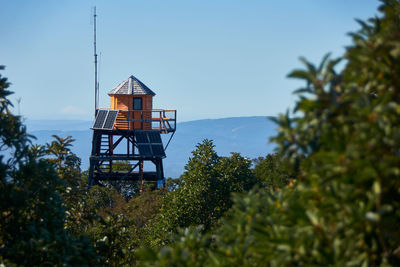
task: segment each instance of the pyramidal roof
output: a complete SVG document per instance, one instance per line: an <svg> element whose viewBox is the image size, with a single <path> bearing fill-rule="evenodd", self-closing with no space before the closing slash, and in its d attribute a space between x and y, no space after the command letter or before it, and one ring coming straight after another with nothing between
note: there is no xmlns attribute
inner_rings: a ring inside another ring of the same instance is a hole
<svg viewBox="0 0 400 267"><path fill-rule="evenodd" d="M122 82L117 86L109 92L109 95L154 95L156 94L138 79L132 75Z"/></svg>

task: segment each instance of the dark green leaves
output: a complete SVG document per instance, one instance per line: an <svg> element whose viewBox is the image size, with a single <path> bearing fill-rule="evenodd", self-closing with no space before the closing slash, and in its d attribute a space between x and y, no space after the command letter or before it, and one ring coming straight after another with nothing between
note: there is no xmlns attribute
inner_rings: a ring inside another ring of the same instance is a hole
<svg viewBox="0 0 400 267"><path fill-rule="evenodd" d="M271 156L256 166L255 173L268 186L242 195L236 195L231 209L222 217L220 226L211 233L197 235L191 239L194 244L181 258L152 253L152 264L161 266L178 265L195 265L194 258L206 266L400 266L400 260L400 153L400 49L400 0L384 0L380 9L383 13L381 18L375 18L366 23L359 21L361 29L352 35L353 41L343 58L346 62L345 68L339 72L334 70L341 58L331 60L328 53L317 66L301 58L305 68L290 72L289 77L305 80L305 86L297 91L299 98L293 112L297 117L292 117L289 112L274 119L278 126L278 134L271 139L278 145L277 152L284 165ZM174 239L167 249L169 255L179 255L186 241ZM203 242L212 236L213 245L209 248ZM297 177L285 186L287 174Z"/></svg>

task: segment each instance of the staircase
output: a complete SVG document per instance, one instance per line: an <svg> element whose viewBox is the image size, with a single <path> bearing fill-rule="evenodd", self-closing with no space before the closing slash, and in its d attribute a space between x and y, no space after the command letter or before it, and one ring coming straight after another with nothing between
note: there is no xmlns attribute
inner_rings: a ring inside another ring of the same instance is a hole
<svg viewBox="0 0 400 267"><path fill-rule="evenodd" d="M115 127L117 129L128 130L129 128L128 113L119 112L116 120L114 128Z"/></svg>
<svg viewBox="0 0 400 267"><path fill-rule="evenodd" d="M100 145L100 154L109 154L109 136L107 135L103 135L101 136Z"/></svg>
<svg viewBox="0 0 400 267"><path fill-rule="evenodd" d="M110 154L109 140L109 136L107 135L101 135L100 144L100 154L102 155L106 155ZM108 161L104 161L100 164L99 168L104 172L110 172L111 170L110 162Z"/></svg>

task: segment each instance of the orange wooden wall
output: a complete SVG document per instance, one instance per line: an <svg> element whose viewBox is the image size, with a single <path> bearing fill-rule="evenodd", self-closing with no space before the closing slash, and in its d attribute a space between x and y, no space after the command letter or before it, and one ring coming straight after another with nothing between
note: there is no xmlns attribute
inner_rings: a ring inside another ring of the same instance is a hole
<svg viewBox="0 0 400 267"><path fill-rule="evenodd" d="M133 96L129 95L112 95L110 96L111 104L111 109L114 110L132 110L133 108ZM152 100L153 96L151 95L144 95L139 97L143 99L142 100L143 110L151 110L153 109L153 105Z"/></svg>
<svg viewBox="0 0 400 267"><path fill-rule="evenodd" d="M148 120L150 121L141 123L142 122L129 123L129 128L148 130L150 130L152 123L151 124L153 103L152 102L154 96L150 95L135 96L135 98L138 97L142 98L142 106L143 110L142 112L138 111L133 111L133 100L134 96L128 95L110 95L111 106L111 110L130 110L130 112L120 112L118 119L130 120L134 119L135 120ZM122 129L127 129L128 126L118 126L118 122L115 128Z"/></svg>

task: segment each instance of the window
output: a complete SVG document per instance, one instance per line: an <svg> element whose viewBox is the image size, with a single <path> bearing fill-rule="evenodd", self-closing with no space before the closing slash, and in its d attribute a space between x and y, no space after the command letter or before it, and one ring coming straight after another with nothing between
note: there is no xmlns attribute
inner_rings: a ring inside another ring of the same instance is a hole
<svg viewBox="0 0 400 267"><path fill-rule="evenodd" d="M133 110L142 110L142 98L133 98Z"/></svg>

